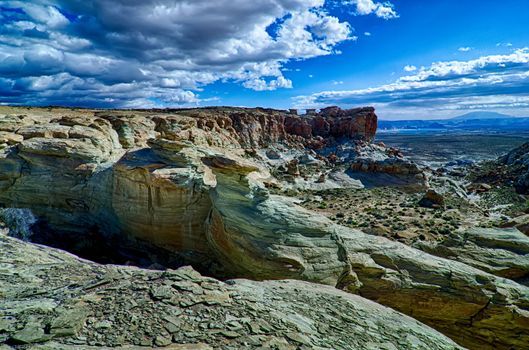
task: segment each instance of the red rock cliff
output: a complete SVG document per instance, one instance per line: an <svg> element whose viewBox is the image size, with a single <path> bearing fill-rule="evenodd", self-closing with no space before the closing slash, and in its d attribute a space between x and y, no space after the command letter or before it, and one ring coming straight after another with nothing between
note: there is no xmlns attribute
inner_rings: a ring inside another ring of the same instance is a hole
<svg viewBox="0 0 529 350"><path fill-rule="evenodd" d="M343 110L338 107L329 107L322 109L320 113L303 116L298 116L290 115L285 118L285 129L288 134L297 135L307 139L315 137L342 139L373 141L377 128L377 118L374 108L370 107Z"/></svg>
<svg viewBox="0 0 529 350"><path fill-rule="evenodd" d="M226 139L224 143L236 142L244 147L253 148L266 147L273 143L284 142L316 148L320 148L340 140L361 140L369 142L373 140L377 129L377 117L372 107L343 110L338 107L330 107L322 109L320 113L314 113L300 116L280 110L257 108L210 107L197 109L183 110L174 110L175 116L165 116L154 118L157 125L156 130L162 133L163 137L172 139L185 137L184 130L194 128L205 131L204 137L215 139L217 133ZM216 144L215 140L210 140L209 144ZM196 137L190 141L196 142ZM181 116L187 117L184 121Z"/></svg>

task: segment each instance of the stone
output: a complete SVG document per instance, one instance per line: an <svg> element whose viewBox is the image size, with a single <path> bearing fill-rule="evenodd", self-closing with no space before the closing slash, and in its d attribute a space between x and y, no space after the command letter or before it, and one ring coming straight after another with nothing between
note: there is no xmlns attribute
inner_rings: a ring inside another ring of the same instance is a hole
<svg viewBox="0 0 529 350"><path fill-rule="evenodd" d="M52 338L44 332L43 324L36 323L27 323L23 329L11 335L9 339L10 342L18 344L28 344L44 342Z"/></svg>
<svg viewBox="0 0 529 350"><path fill-rule="evenodd" d="M269 159L274 160L276 160L281 159L281 155L276 151L271 149L266 151L266 155Z"/></svg>
<svg viewBox="0 0 529 350"><path fill-rule="evenodd" d="M0 131L0 143L6 144L9 145L15 145L23 141L24 137L21 135L9 132L6 132Z"/></svg>
<svg viewBox="0 0 529 350"><path fill-rule="evenodd" d="M418 204L423 207L430 208L440 208L444 207L445 203L445 199L444 199L443 195L432 189L429 189L421 199Z"/></svg>
<svg viewBox="0 0 529 350"><path fill-rule="evenodd" d="M187 267L168 272L146 270L121 266L101 265L81 260L66 252L25 242L6 236L0 236L2 271L0 275L1 310L14 310L14 304L43 295L53 297L59 306L47 312L39 313L39 321L31 321L20 331L7 327L6 333L12 343L42 343L28 348L32 350L111 350L149 350L154 346L170 350L202 350L218 348L219 344L226 348L239 349L246 348L250 329L244 326L236 331L224 329L219 333L212 333L201 328L204 318L215 324L252 324L267 336L252 341L259 344L280 344L292 347L284 337L285 333L296 345L313 344L315 348L328 344L346 344L352 348L360 348L369 343L378 348L389 341L404 348L462 349L447 337L409 317L361 297L340 291L333 287L298 281L271 281L261 282L238 279L228 284L199 274ZM177 306L150 299L150 288L154 285L162 286L171 284L175 278L189 279L212 290L231 293L236 299L225 305L206 306L197 303L184 313ZM44 325L54 321L56 313L73 315L85 312L84 304L89 305L90 313L79 328L77 337L57 336L53 339L44 333ZM176 344L169 344L173 341L164 331L162 322L176 323L175 318L176 314L183 327L173 335ZM107 284L87 290L82 287L102 276L110 274L114 277ZM11 315L21 321L29 315L21 309ZM377 333L364 331L368 323L377 324ZM299 333L298 327L312 329L310 336ZM136 307L125 309L133 300ZM100 326L112 322L112 327ZM350 320L344 324L342 316ZM129 285L137 286L134 291ZM4 288L9 285L8 293Z"/></svg>
<svg viewBox="0 0 529 350"><path fill-rule="evenodd" d="M514 218L503 224L502 223L502 227L506 228L510 227L514 227L523 233L527 236L529 236L529 214L525 214Z"/></svg>
<svg viewBox="0 0 529 350"><path fill-rule="evenodd" d="M160 335L155 338L155 345L159 347L164 347L170 345L172 342L172 337L165 337Z"/></svg>
<svg viewBox="0 0 529 350"><path fill-rule="evenodd" d="M302 334L298 333L287 333L286 336L289 339L297 343L305 345L310 345L311 343L310 339L306 336Z"/></svg>
<svg viewBox="0 0 529 350"><path fill-rule="evenodd" d="M470 184L467 188L467 192L468 191L472 193L482 193L490 191L492 188L492 186L488 184L484 183L472 183L474 184Z"/></svg>
<svg viewBox="0 0 529 350"><path fill-rule="evenodd" d="M300 176L300 171L298 165L298 161L295 159L287 163L287 173L295 177Z"/></svg>
<svg viewBox="0 0 529 350"><path fill-rule="evenodd" d="M151 297L155 300L160 300L169 299L173 296L173 292L172 288L168 286L163 285L161 286L155 286L151 287L151 293L150 291Z"/></svg>
<svg viewBox="0 0 529 350"><path fill-rule="evenodd" d="M89 312L85 307L81 305L70 309L60 309L56 310L59 314L52 322L50 326L50 334L61 337L77 335L77 334L84 324Z"/></svg>

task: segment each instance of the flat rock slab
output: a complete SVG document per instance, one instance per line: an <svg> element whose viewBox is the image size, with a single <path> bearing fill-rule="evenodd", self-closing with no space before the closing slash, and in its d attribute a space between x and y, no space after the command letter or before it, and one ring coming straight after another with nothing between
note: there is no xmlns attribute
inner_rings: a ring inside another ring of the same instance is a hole
<svg viewBox="0 0 529 350"><path fill-rule="evenodd" d="M0 328L0 350L11 350L11 345L27 343L26 350L75 350L110 349L133 350L153 349L186 350L267 348L276 349L461 349L452 340L423 324L405 315L360 297L343 292L331 287L299 281L281 281L259 282L244 280L233 280L225 283L206 277L187 267L176 270L154 271L118 266L105 266L81 260L65 252L20 241L16 239L0 235ZM36 311L31 301L52 300L50 306Z"/></svg>

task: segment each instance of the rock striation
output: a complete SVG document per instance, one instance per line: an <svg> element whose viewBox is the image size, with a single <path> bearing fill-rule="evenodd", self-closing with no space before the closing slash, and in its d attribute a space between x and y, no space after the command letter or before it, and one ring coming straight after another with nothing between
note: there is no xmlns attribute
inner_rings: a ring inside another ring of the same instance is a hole
<svg viewBox="0 0 529 350"><path fill-rule="evenodd" d="M377 128L377 117L374 112L374 108L370 107L343 110L338 107L323 108L319 114L310 114L305 117L287 116L285 120L285 129L289 134L298 135L305 139L310 139L313 137L327 139L331 137L338 139L344 138L350 140L358 140L373 141Z"/></svg>
<svg viewBox="0 0 529 350"><path fill-rule="evenodd" d="M269 194L258 182L264 175L251 165L224 158L207 158L204 162L212 168L218 180L212 195L214 209L209 220L208 239L221 260L236 274L255 279L276 279L293 278L328 284L360 295L410 315L450 336L464 346L492 348L526 347L527 340L529 288L508 280L501 279L465 264L432 256L399 243L334 224L328 219L297 206L288 198Z"/></svg>
<svg viewBox="0 0 529 350"><path fill-rule="evenodd" d="M301 136L293 133L285 124L287 118L306 118L274 110L231 108L208 108L204 109L178 110L173 113L86 111L63 116L54 113L30 115L8 116L0 119L0 130L9 134L0 155L0 203L7 207L31 208L37 216L44 217L52 229L83 232L93 227L112 235L121 235L182 254L193 263L207 263L209 254L204 237L204 222L212 206L204 179L207 171L199 159L205 155L230 149L236 154L243 155L245 150L258 149L281 143L290 148L301 148L317 139L320 145L336 142L332 136L309 135ZM371 108L344 111L335 110L332 123L347 123L347 129L333 131L332 135L354 139L372 138L376 129L376 116ZM366 119L372 122L369 130L364 128Z"/></svg>
<svg viewBox="0 0 529 350"><path fill-rule="evenodd" d="M416 247L431 254L459 261L495 275L511 279L527 285L529 284L529 238L521 232L516 229L495 229L476 228L461 232L454 232L447 236L443 241L438 243L424 242L417 242Z"/></svg>

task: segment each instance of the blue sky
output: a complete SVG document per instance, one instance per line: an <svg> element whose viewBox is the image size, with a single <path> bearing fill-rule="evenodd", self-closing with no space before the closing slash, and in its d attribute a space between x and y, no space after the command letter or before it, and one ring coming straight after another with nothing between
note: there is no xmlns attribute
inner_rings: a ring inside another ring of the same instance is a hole
<svg viewBox="0 0 529 350"><path fill-rule="evenodd" d="M0 1L0 104L11 104L135 108L219 105L260 106L278 108L317 108L329 105L348 107L374 104L380 117L386 119L444 118L478 110L496 111L519 116L529 116L529 2L524 0L491 1L411 0L376 1L372 0L262 0L258 1L228 0L38 0L34 1Z"/></svg>

